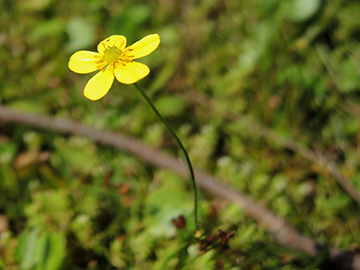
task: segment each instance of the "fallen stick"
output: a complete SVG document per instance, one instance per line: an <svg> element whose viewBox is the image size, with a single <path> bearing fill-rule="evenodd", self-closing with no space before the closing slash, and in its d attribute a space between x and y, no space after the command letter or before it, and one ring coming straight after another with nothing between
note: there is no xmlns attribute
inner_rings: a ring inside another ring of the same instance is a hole
<svg viewBox="0 0 360 270"><path fill-rule="evenodd" d="M4 122L17 123L58 132L63 134L67 134L83 136L93 141L104 145L111 146L124 150L136 156L147 163L163 168L169 169L187 178L187 171L185 165L176 158L147 146L140 141L119 133L97 129L78 123L68 120L51 117L44 115L35 114L16 111L0 105L0 119ZM225 199L240 206L244 213L258 221L261 226L268 231L279 244L305 253L311 256L317 256L321 251L320 245L316 241L309 237L302 235L288 224L283 218L278 216L265 207L258 204L246 195L238 191L235 191L220 182L209 174L199 169L195 169L195 173L199 187L205 190L214 196L220 197ZM338 270L360 270L360 254L348 252L335 248L330 248L330 260L333 265L336 265Z"/></svg>
<svg viewBox="0 0 360 270"><path fill-rule="evenodd" d="M268 128L261 125L256 122L246 118L239 120L239 117L232 117L233 122L237 118L237 122L241 125L247 124L247 127L252 127L247 129L247 131L258 136L262 136L270 141L293 151L297 153L304 158L316 164L317 164L330 174L338 183L341 188L345 191L360 205L360 196L358 192L356 187L345 177L341 173L337 167L334 161L329 158L324 154L315 152L294 141L279 134L274 132Z"/></svg>

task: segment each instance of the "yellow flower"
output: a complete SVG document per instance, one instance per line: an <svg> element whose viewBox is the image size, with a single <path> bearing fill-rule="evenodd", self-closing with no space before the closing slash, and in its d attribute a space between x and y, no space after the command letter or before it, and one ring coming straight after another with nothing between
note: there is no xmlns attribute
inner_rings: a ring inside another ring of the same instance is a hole
<svg viewBox="0 0 360 270"><path fill-rule="evenodd" d="M84 89L84 95L91 100L98 100L107 94L113 83L115 77L120 83L127 84L132 84L147 76L151 70L146 65L138 62L134 62L133 60L146 56L153 52L158 46L160 42L160 38L158 34L152 34L143 38L130 46L126 47L126 38L121 35L113 35L99 43L97 47L98 52L86 51L79 51L74 53L70 58L68 65L69 69L76 73L83 74L90 73L100 69L98 73L89 80Z"/></svg>

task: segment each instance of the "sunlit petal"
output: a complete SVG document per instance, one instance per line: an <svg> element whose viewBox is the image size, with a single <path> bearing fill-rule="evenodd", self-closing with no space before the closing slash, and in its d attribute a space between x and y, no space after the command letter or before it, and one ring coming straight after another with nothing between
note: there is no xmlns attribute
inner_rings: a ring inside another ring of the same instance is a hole
<svg viewBox="0 0 360 270"><path fill-rule="evenodd" d="M116 77L116 78L120 83L127 84L132 84L147 76L149 74L150 70L146 65L141 63L135 62L131 62L124 65L120 64L115 68L114 73Z"/></svg>
<svg viewBox="0 0 360 270"><path fill-rule="evenodd" d="M121 35L112 35L99 43L97 47L98 52L102 54L103 54L106 48L109 47L116 46L119 50L123 50L126 46L126 37Z"/></svg>
<svg viewBox="0 0 360 270"><path fill-rule="evenodd" d="M158 34L152 34L147 36L136 42L130 46L128 47L132 50L127 54L133 59L136 59L150 54L151 53L159 46L160 42L160 38Z"/></svg>
<svg viewBox="0 0 360 270"><path fill-rule="evenodd" d="M69 69L73 71L74 72L82 74L90 73L99 69L99 67L102 68L103 63L101 54L97 53L98 52L84 51L79 51L75 53L70 57L68 64Z"/></svg>
<svg viewBox="0 0 360 270"><path fill-rule="evenodd" d="M105 96L111 87L113 83L114 77L112 70L112 69L109 65L108 67L102 70L89 80L85 87L84 92L85 97L86 97L91 100L97 100Z"/></svg>

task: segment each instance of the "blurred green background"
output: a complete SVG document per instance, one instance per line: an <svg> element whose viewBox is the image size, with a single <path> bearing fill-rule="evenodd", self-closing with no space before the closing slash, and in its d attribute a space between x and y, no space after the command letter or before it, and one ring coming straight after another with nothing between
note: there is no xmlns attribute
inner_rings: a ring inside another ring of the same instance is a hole
<svg viewBox="0 0 360 270"><path fill-rule="evenodd" d="M151 68L151 74L140 82L164 116L175 129L188 150L194 166L206 170L234 189L245 192L252 198L281 216L302 233L324 244L351 251L360 249L359 206L325 169L252 128L254 122L334 160L340 171L360 191L359 151L360 79L360 2L348 0L216 0L198 1L184 0L124 1L108 0L0 0L0 103L15 109L70 119L98 128L121 132L176 156L180 153L174 141L134 88L115 82L109 93L98 102L91 102L82 95L83 87L93 74L83 75L73 73L66 68L69 56L77 50L95 50L98 42L113 34L126 35L129 45L150 33L159 33L161 45L152 55L140 60ZM325 269L324 262L277 245L255 221L245 215L235 206L201 192L200 205L201 221L207 234L216 234L218 229L235 232L227 250L212 249L199 256L199 243L191 239L193 200L191 186L173 172L145 164L136 157L119 150L98 145L83 137L67 136L26 126L0 122L0 270L38 270L183 269ZM188 231L177 230L170 220L182 214L186 218Z"/></svg>

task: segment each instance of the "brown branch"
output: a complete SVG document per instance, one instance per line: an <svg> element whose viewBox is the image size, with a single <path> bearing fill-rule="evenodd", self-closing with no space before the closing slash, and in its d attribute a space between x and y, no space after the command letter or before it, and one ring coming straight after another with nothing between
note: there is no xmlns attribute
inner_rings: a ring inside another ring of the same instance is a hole
<svg viewBox="0 0 360 270"><path fill-rule="evenodd" d="M241 125L245 125L250 128L245 129L249 132L265 138L272 142L289 149L297 153L301 156L308 160L318 164L327 171L350 196L360 205L360 196L357 190L347 178L343 176L337 167L334 161L330 159L324 154L315 152L294 141L279 134L261 125L256 122L244 117L234 116L230 118L234 119L233 120L237 119L237 122Z"/></svg>
<svg viewBox="0 0 360 270"><path fill-rule="evenodd" d="M39 128L58 132L64 134L78 135L86 137L95 142L121 149L133 154L147 163L163 168L169 169L185 177L187 176L187 171L185 165L176 158L149 147L137 140L122 134L97 129L67 120L54 118L49 116L27 113L18 112L0 105L0 118L5 122L11 122L28 125ZM312 256L316 256L320 252L318 243L309 237L302 235L288 224L283 218L276 215L265 207L260 205L244 194L228 187L204 171L196 169L195 174L198 181L198 185L212 195L223 198L240 206L244 213L258 221L260 225L268 231L279 244L305 253ZM346 252L334 248L330 250L330 259L333 264L338 264L338 269L347 269L360 270L360 255Z"/></svg>

